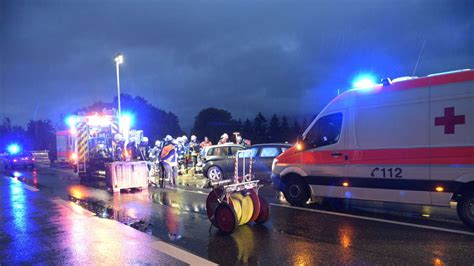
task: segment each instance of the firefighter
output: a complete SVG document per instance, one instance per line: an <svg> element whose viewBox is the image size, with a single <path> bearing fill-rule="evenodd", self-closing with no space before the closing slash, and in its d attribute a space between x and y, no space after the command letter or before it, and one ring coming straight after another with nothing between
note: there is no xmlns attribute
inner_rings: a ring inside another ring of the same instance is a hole
<svg viewBox="0 0 474 266"><path fill-rule="evenodd" d="M242 138L242 136L238 135L236 137L236 144L243 145L241 146L247 147L251 146L251 144L250 140Z"/></svg>
<svg viewBox="0 0 474 266"><path fill-rule="evenodd" d="M204 139L199 145L200 150L199 151L198 164L197 164L198 166L202 165L202 159L204 156L205 148L213 145L213 144L206 135L204 138Z"/></svg>
<svg viewBox="0 0 474 266"><path fill-rule="evenodd" d="M148 154L149 150L148 139L147 137L142 137L140 141L139 148L139 155L140 159L145 161L148 160Z"/></svg>
<svg viewBox="0 0 474 266"><path fill-rule="evenodd" d="M114 158L115 156L116 160L123 161L125 160L124 149L124 140L122 135L118 133L114 135L114 139L115 151Z"/></svg>
<svg viewBox="0 0 474 266"><path fill-rule="evenodd" d="M153 148L149 150L149 155L148 155L150 159L151 160L153 161L158 159L159 161L159 156L163 147L162 145L162 141L158 140L154 142L156 143L155 144Z"/></svg>
<svg viewBox="0 0 474 266"><path fill-rule="evenodd" d="M227 143L228 143L229 137L227 133L225 133L221 135L220 140L219 140L217 145L221 145Z"/></svg>
<svg viewBox="0 0 474 266"><path fill-rule="evenodd" d="M182 137L178 137L174 140L174 144L176 148L177 154L178 165L178 169L181 169L184 164L185 155L184 152L184 146Z"/></svg>
<svg viewBox="0 0 474 266"><path fill-rule="evenodd" d="M177 169L178 165L177 158L177 152L173 139L170 135L167 135L164 140L164 146L161 152L160 157L161 162L164 168L166 177L171 185L176 185Z"/></svg>
<svg viewBox="0 0 474 266"><path fill-rule="evenodd" d="M188 167L190 160L190 154L189 141L187 137L188 136L183 135L181 138L182 143L183 147L183 153L184 157L183 159L184 171L187 172Z"/></svg>
<svg viewBox="0 0 474 266"><path fill-rule="evenodd" d="M128 143L126 148L129 158L127 158L127 162L129 160L135 160L138 156L138 151L136 142L137 140L133 137L131 137Z"/></svg>
<svg viewBox="0 0 474 266"><path fill-rule="evenodd" d="M199 146L200 146L201 150L204 150L206 147L214 145L212 143L207 136L205 136L203 141L201 142Z"/></svg>
<svg viewBox="0 0 474 266"><path fill-rule="evenodd" d="M159 183L156 181L162 180L164 177L164 171L162 166L160 162L160 157L161 151L163 147L162 145L162 141L158 140L155 143L154 148L150 149L148 157L151 163L151 172L152 182L156 185Z"/></svg>
<svg viewBox="0 0 474 266"><path fill-rule="evenodd" d="M197 141L197 137L194 135L192 135L190 140L189 145L190 154L192 162L192 167L194 171L197 164L197 161L199 153L199 145Z"/></svg>

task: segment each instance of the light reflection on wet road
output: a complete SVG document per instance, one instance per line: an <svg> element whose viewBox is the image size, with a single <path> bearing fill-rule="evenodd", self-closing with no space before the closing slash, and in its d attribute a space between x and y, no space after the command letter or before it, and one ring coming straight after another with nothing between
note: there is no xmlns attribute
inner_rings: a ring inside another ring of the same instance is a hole
<svg viewBox="0 0 474 266"><path fill-rule="evenodd" d="M114 195L104 190L104 184L96 181L81 186L73 173L57 172L51 169L39 169L36 174L25 172L20 179L24 182L37 185L42 191L70 200L95 213L100 217L114 219L191 251L198 255L220 264L296 264L300 265L329 264L467 264L474 262L474 255L471 251L474 244L474 237L403 226L310 212L272 206L272 216L270 222L264 225L243 225L231 236L220 235L215 228L209 231L210 225L206 215L205 206L206 194L166 189L151 189L139 192L126 193ZM363 206L359 208L335 209L340 212L395 219L423 224L427 223L465 230L458 221L450 220L441 221L415 218L419 214L403 215L380 212L371 212L374 207ZM262 191L268 200L274 203L280 203L275 192L266 188ZM334 207L330 204L324 209L333 211ZM311 204L308 208L322 208Z"/></svg>

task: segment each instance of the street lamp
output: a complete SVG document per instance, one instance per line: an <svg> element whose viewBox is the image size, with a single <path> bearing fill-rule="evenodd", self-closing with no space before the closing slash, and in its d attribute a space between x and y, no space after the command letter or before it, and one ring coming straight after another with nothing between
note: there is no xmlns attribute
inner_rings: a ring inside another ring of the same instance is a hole
<svg viewBox="0 0 474 266"><path fill-rule="evenodd" d="M123 63L123 55L119 53L115 56L114 60L116 65L116 72L117 84L118 102L118 112L119 126L120 131L121 129L120 123L121 115L121 111L120 92L120 80L119 65Z"/></svg>

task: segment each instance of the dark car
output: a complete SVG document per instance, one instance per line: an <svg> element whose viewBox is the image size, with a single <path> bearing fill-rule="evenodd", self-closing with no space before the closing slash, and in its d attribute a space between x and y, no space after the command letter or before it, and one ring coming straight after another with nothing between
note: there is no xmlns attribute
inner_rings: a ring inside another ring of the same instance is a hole
<svg viewBox="0 0 474 266"><path fill-rule="evenodd" d="M205 153L203 171L204 176L213 181L217 181L233 177L235 170L236 151L244 149L242 146L234 144L223 145L213 146L209 147ZM290 144L271 143L269 144L259 144L246 148L249 152L244 153L241 155L247 157L252 157L252 173L256 179L263 180L270 180L271 174L271 168L273 160L276 157L291 146ZM247 159L246 168L246 173L248 173L248 161ZM240 174L244 170L240 167L239 167Z"/></svg>
<svg viewBox="0 0 474 266"><path fill-rule="evenodd" d="M253 158L252 172L256 179L268 181L271 181L272 164L274 159L283 152L293 145L288 144L278 143L270 143L268 144L257 144L252 146L247 149L251 151L251 155Z"/></svg>
<svg viewBox="0 0 474 266"><path fill-rule="evenodd" d="M230 144L216 145L210 146L205 149L202 158L203 162L203 166L202 171L205 177L212 181L217 181L231 178L233 174L235 162L235 158L237 151L245 149L240 145L229 143Z"/></svg>
<svg viewBox="0 0 474 266"><path fill-rule="evenodd" d="M25 168L29 167L34 168L35 163L35 159L31 153L21 153L17 154L11 154L6 156L4 161L4 165L5 169L12 169L21 167Z"/></svg>

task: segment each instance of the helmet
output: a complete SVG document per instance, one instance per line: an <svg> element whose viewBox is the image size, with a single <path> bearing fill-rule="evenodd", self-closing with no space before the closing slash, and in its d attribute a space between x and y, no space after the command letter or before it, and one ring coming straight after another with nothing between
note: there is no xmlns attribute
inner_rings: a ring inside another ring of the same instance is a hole
<svg viewBox="0 0 474 266"><path fill-rule="evenodd" d="M160 145L161 147L161 141L160 140L156 140L155 142L155 146L159 147Z"/></svg>
<svg viewBox="0 0 474 266"><path fill-rule="evenodd" d="M123 138L121 134L118 133L114 135L114 140L115 142L119 142L122 141Z"/></svg>
<svg viewBox="0 0 474 266"><path fill-rule="evenodd" d="M229 137L227 133L223 133L225 134L222 134L220 138L222 139L227 138L228 140Z"/></svg>
<svg viewBox="0 0 474 266"><path fill-rule="evenodd" d="M142 143L148 143L148 141L149 141L147 137L142 137L141 140Z"/></svg>
<svg viewBox="0 0 474 266"><path fill-rule="evenodd" d="M169 135L167 135L164 140L164 141L168 141L168 142L173 140L173 138Z"/></svg>
<svg viewBox="0 0 474 266"><path fill-rule="evenodd" d="M197 139L198 138L194 135L191 136L191 141L196 141Z"/></svg>

